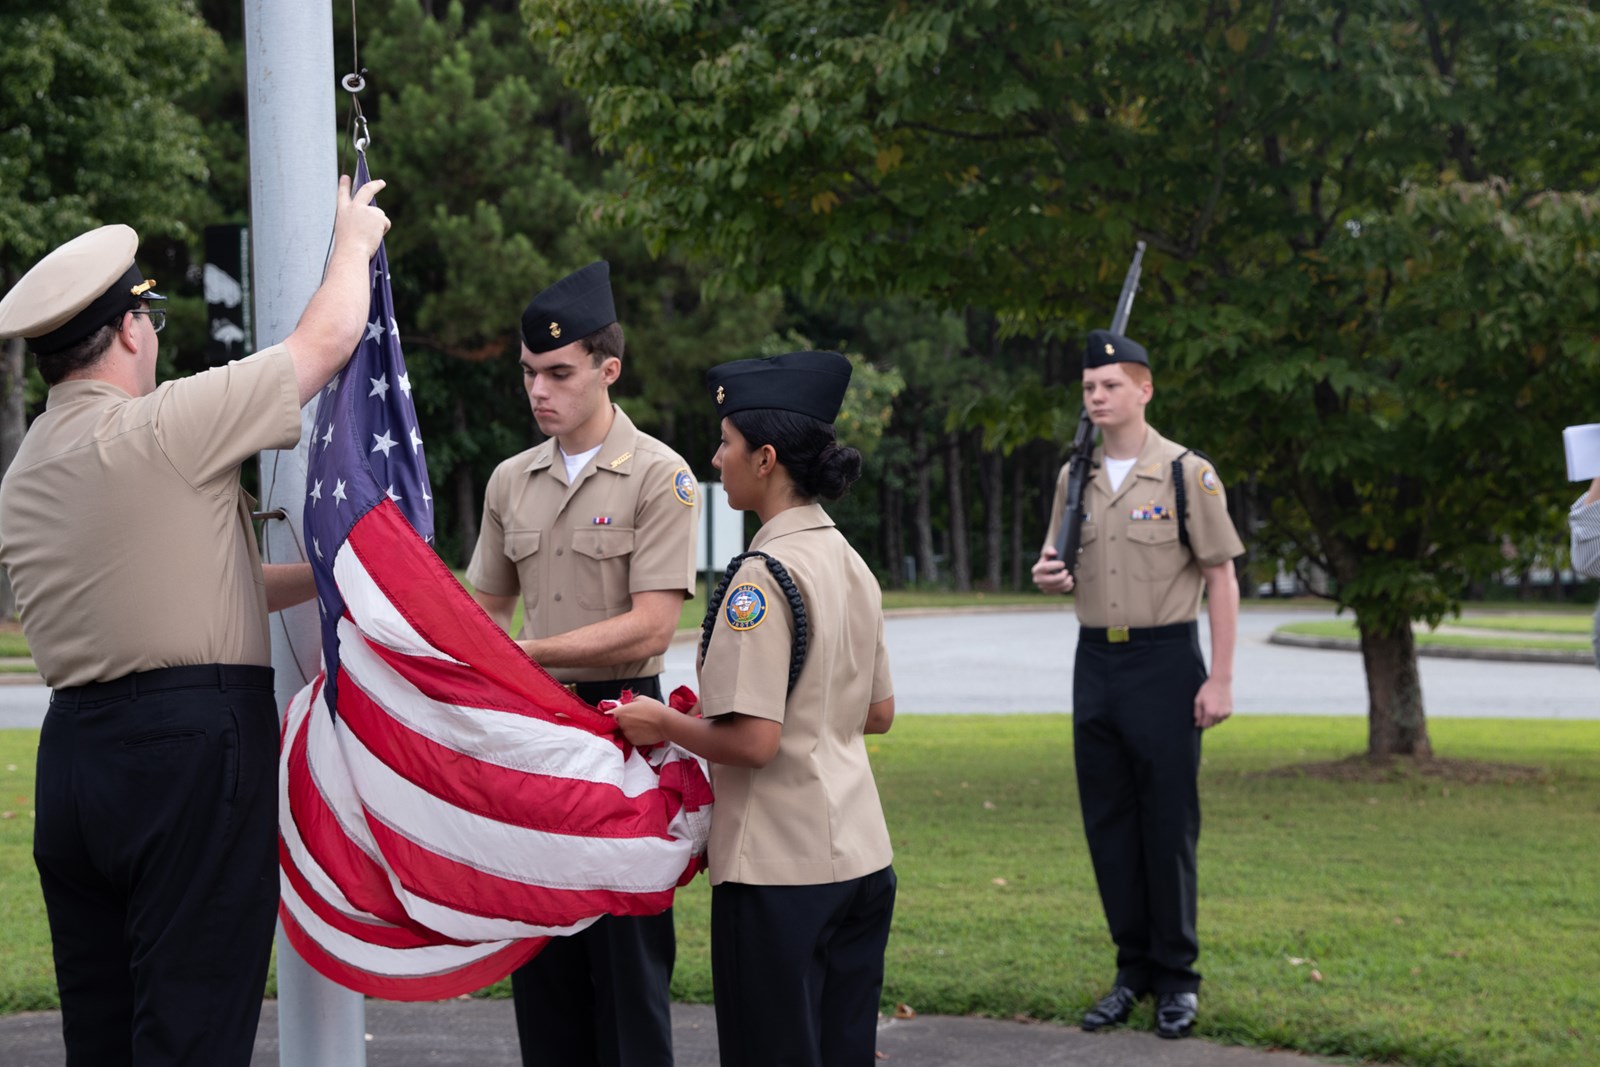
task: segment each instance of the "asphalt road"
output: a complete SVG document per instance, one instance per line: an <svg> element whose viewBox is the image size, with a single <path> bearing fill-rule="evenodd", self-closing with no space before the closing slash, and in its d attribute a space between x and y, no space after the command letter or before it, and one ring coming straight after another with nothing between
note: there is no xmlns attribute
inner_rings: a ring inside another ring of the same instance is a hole
<svg viewBox="0 0 1600 1067"><path fill-rule="evenodd" d="M1075 615L1066 605L1059 611L1007 611L979 614L893 615L885 623L895 685L897 714L1070 712L1072 669L1077 627ZM1366 716L1368 709L1365 677L1359 653L1272 645L1266 640L1280 624L1333 616L1320 609L1247 609L1241 613L1235 664L1234 702L1238 714L1326 714ZM1427 714L1438 717L1600 718L1600 673L1592 666L1422 657L1420 665ZM693 684L694 642L685 642L669 651L665 684ZM1209 656L1209 634L1202 611L1201 646Z"/></svg>
<svg viewBox="0 0 1600 1067"><path fill-rule="evenodd" d="M1070 712L1072 666L1077 624L1069 605L1060 610L892 615L886 623L899 714ZM1365 716L1367 712L1365 677L1358 653L1272 645L1266 638L1285 622L1332 616L1317 609L1250 609L1241 612L1234 692L1237 714L1327 714ZM1592 666L1422 657L1420 664L1426 709L1431 717L1600 718L1600 674ZM38 685L0 684L0 728L38 726L48 701L48 690ZM692 684L696 641L686 638L676 642L668 653L665 685ZM1202 613L1202 647L1209 653L1209 638Z"/></svg>

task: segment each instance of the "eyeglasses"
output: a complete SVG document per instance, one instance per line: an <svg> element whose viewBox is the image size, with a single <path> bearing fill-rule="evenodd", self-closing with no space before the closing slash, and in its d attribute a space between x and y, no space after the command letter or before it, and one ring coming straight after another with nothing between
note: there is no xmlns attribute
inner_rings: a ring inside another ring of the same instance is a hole
<svg viewBox="0 0 1600 1067"><path fill-rule="evenodd" d="M153 332L158 333L163 329L166 319L166 310L157 308L148 308L144 309L134 309L130 313L137 315L145 315L149 316Z"/></svg>

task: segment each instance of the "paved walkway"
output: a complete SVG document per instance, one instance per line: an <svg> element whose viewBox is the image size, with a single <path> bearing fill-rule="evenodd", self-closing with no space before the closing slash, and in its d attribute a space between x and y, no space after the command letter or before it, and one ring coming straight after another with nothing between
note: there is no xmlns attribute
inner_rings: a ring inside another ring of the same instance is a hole
<svg viewBox="0 0 1600 1067"><path fill-rule="evenodd" d="M1088 1035L1077 1028L960 1017L924 1016L909 1020L888 1020L879 1026L879 1062L910 1067L1306 1067L1330 1062L1286 1052L1272 1052L1211 1044L1202 1040L1164 1041L1147 1032L1118 1031ZM367 1067L519 1067L515 1029L510 1000L457 1000L423 1004L367 1002ZM65 1060L57 1012L0 1016L0 1054L6 1067L63 1067ZM676 1067L717 1067L715 1024L710 1006L675 1004L673 1014ZM276 1002L265 1003L253 1067L279 1067Z"/></svg>
<svg viewBox="0 0 1600 1067"><path fill-rule="evenodd" d="M1076 619L1065 599L1058 610L1006 610L989 613L895 613L886 622L886 635L895 674L897 714L1070 712ZM1369 702L1361 659L1357 652L1292 647L1270 643L1271 632L1284 623L1334 617L1327 607L1252 607L1241 613L1234 688L1236 714L1321 714L1366 716ZM1600 677L1593 665L1424 658L1418 661L1427 713L1432 718L1477 717L1600 719ZM0 728L38 727L48 704L48 690L32 678L9 682L0 674ZM696 641L684 634L666 654L665 685L693 684ZM1202 614L1202 647L1210 652Z"/></svg>

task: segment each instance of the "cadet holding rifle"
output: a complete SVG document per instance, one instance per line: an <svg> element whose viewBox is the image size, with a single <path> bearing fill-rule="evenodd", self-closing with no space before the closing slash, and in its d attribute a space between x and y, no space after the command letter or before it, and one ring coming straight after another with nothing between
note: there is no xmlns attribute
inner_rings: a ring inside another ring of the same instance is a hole
<svg viewBox="0 0 1600 1067"><path fill-rule="evenodd" d="M1075 592L1080 629L1073 679L1074 745L1081 809L1100 894L1118 957L1114 988L1083 1017L1083 1029L1091 1031L1125 1022L1138 999L1151 993L1157 997L1157 1033L1175 1039L1192 1033L1197 1010L1196 851L1199 830L1198 773L1202 730L1226 719L1232 711L1231 681L1239 596L1232 560L1244 550L1227 512L1223 488L1209 461L1158 434L1144 419L1154 388L1145 349L1116 332L1091 331L1084 358L1083 391L1086 414L1104 437L1088 459L1080 508L1074 508L1081 544L1070 571L1056 546L1069 493L1070 462L1060 472L1050 529L1032 578L1044 592ZM1213 668L1209 677L1200 651L1196 619L1202 586L1208 596Z"/></svg>

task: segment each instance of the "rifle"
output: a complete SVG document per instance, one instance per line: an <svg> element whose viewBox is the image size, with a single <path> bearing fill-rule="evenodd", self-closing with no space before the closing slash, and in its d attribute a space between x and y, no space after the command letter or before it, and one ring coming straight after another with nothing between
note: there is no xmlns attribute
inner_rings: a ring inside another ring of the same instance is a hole
<svg viewBox="0 0 1600 1067"><path fill-rule="evenodd" d="M1083 502L1092 466L1091 461L1094 448L1094 426L1086 407L1082 407L1069 454L1066 498L1059 524L1055 546L1058 558L1064 562L1069 574L1074 573L1081 544L1081 529L1084 518ZM1110 329L1113 333L1124 335L1138 285L1146 243L1139 240L1117 302Z"/></svg>

